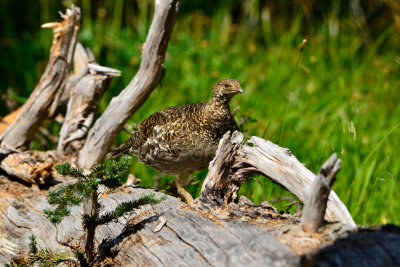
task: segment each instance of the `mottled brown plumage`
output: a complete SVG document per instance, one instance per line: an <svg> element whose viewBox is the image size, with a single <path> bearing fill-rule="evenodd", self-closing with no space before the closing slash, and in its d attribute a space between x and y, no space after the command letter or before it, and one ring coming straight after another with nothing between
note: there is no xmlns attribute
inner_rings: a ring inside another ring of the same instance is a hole
<svg viewBox="0 0 400 267"><path fill-rule="evenodd" d="M229 101L235 94L243 92L238 82L233 79L223 79L216 84L213 91L213 95L210 101L206 103L198 103L175 107L171 107L151 115L139 124L138 129L131 138L119 147L108 154L108 157L114 157L127 153L136 155L140 161L153 168L163 173L170 174L175 176L175 183L178 191L185 199L189 203L193 200L189 193L185 189L189 181L189 175L194 171L206 168L214 156L220 139L228 131L233 131L238 128L230 112Z"/></svg>

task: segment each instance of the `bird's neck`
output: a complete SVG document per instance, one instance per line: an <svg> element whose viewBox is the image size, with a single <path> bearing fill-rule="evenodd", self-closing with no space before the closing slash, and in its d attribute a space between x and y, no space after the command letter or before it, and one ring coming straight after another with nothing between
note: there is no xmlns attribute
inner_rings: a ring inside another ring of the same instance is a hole
<svg viewBox="0 0 400 267"><path fill-rule="evenodd" d="M221 111L226 112L226 110L230 110L229 102L230 100L229 98L221 96L213 96L208 104L212 108L210 109L216 112Z"/></svg>

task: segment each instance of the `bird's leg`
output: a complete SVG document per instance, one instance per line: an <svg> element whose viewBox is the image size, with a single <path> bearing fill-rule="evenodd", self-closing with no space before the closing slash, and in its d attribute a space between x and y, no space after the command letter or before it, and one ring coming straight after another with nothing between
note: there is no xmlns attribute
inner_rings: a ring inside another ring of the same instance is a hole
<svg viewBox="0 0 400 267"><path fill-rule="evenodd" d="M180 195L184 198L187 204L191 204L193 201L193 197L188 193L184 187L181 187L177 186L177 190Z"/></svg>
<svg viewBox="0 0 400 267"><path fill-rule="evenodd" d="M185 200L187 204L191 204L193 201L193 197L187 192L186 187L189 181L190 181L190 176L188 175L184 175L186 176L175 176L175 183L177 191Z"/></svg>

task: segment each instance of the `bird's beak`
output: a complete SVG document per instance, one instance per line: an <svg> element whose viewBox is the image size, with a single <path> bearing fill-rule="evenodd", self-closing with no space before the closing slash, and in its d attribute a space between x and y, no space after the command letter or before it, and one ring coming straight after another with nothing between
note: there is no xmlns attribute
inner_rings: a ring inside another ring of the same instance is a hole
<svg viewBox="0 0 400 267"><path fill-rule="evenodd" d="M241 87L238 92L240 93L244 93L243 89Z"/></svg>

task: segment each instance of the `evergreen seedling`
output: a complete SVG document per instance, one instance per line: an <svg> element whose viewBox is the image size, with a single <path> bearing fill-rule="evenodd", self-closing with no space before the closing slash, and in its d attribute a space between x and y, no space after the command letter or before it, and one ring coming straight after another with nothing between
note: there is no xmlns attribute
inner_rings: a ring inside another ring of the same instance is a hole
<svg viewBox="0 0 400 267"><path fill-rule="evenodd" d="M59 253L49 248L39 249L37 247L36 236L32 234L29 238L30 239L29 248L29 255L20 260L14 261L9 264L4 265L8 267L31 266L55 266L62 262L68 261L66 253Z"/></svg>
<svg viewBox="0 0 400 267"><path fill-rule="evenodd" d="M103 164L96 165L89 174L84 174L83 170L72 166L68 163L60 164L56 164L55 168L60 175L73 177L76 181L70 184L61 186L48 192L48 202L56 208L52 210L44 210L45 213L53 224L59 223L64 217L70 215L70 207L81 204L85 200L90 207L89 209L84 211L83 220L83 226L86 232L86 240L85 251L86 261L89 263L93 262L94 254L94 238L96 227L100 225L106 224L143 205L150 204L157 204L166 197L157 198L154 194L148 194L136 200L119 204L113 211L99 217L100 204L99 206L98 186L102 185L111 190L119 187L126 183L129 173L129 169L132 163L131 157L124 155L117 161L113 159L109 159ZM83 257L79 257L81 262Z"/></svg>

